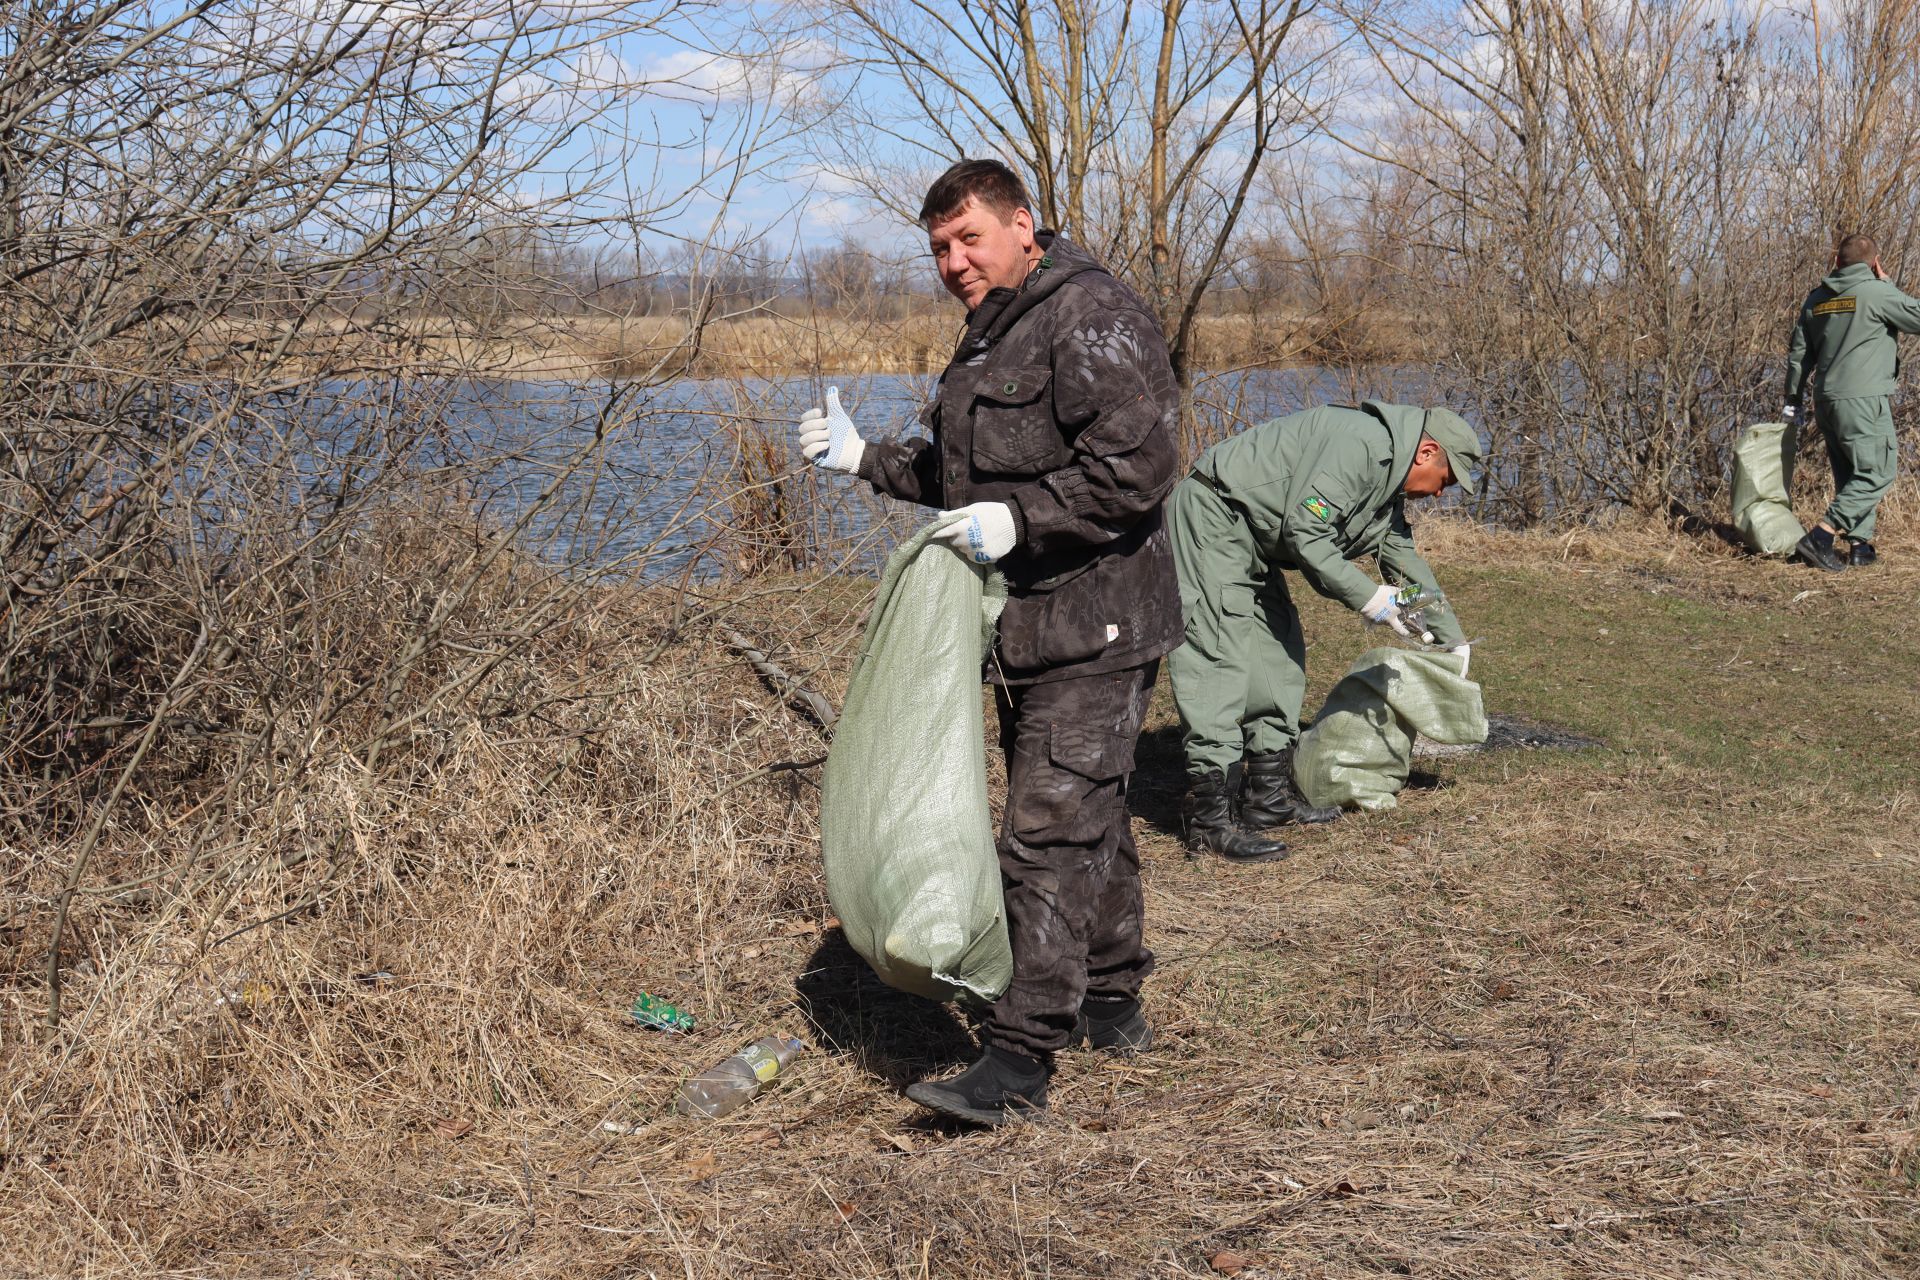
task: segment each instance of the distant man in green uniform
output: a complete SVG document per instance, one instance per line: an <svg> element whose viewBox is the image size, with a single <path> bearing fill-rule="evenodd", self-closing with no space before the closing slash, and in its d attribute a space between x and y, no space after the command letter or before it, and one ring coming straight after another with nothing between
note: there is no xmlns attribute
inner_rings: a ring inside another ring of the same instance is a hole
<svg viewBox="0 0 1920 1280"><path fill-rule="evenodd" d="M1899 369L1897 334L1920 333L1920 302L1888 281L1873 240L1858 234L1845 237L1836 249L1833 272L1803 302L1790 340L1783 417L1793 426L1804 420L1805 394L1811 388L1813 416L1825 440L1835 480L1835 494L1820 523L1806 533L1793 552L1793 559L1830 572L1874 563L1878 558L1872 543L1877 507L1894 480L1897 448L1890 404ZM1844 559L1833 543L1844 537L1850 546Z"/></svg>
<svg viewBox="0 0 1920 1280"><path fill-rule="evenodd" d="M1310 807L1294 786L1292 764L1305 688L1305 644L1282 570L1296 569L1315 590L1407 635L1395 598L1396 586L1377 583L1352 562L1373 555L1389 584L1410 582L1439 593L1432 571L1415 549L1404 507L1406 498L1435 496L1452 483L1474 492L1472 467L1483 460L1478 437L1467 423L1446 409L1368 402L1359 407L1326 406L1263 423L1207 449L1167 502L1185 622L1184 640L1167 662L1181 722L1189 781L1182 816L1190 852L1212 851L1242 862L1283 857L1286 845L1262 832L1289 822L1330 822L1339 810ZM1429 624L1437 642L1468 659L1466 638L1450 609ZM1243 794L1237 810L1228 786L1228 769L1244 759Z"/></svg>

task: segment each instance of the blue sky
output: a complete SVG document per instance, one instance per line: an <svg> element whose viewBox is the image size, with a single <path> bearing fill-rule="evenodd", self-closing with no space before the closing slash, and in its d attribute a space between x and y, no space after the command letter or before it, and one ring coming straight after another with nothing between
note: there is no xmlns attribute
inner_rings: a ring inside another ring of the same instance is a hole
<svg viewBox="0 0 1920 1280"><path fill-rule="evenodd" d="M798 132L792 107L832 82L833 48L805 37L785 41L776 64L761 62L769 40L760 27L761 6L733 6L693 14L659 30L633 34L581 59L615 58L632 91L580 102L595 118L543 166L542 182L558 185L625 148L624 183L610 184L608 194L651 190L669 201L651 223L655 246L708 238L720 224L722 243L758 233L771 253L783 255L797 246L832 245L852 234L884 254L917 252L918 229L883 214L824 171L805 137Z"/></svg>

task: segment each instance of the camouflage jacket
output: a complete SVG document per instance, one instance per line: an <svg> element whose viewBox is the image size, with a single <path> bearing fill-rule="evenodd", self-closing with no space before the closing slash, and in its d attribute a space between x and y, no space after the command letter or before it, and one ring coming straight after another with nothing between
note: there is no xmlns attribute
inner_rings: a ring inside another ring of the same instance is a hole
<svg viewBox="0 0 1920 1280"><path fill-rule="evenodd" d="M882 494L951 509L977 501L1004 501L1014 514L1016 547L998 563L1010 588L988 674L1008 684L1032 683L1119 670L1160 657L1179 644L1184 628L1162 502L1178 477L1178 392L1160 329L1139 296L1064 237L1043 231L1038 239L1045 255L1019 289L995 288L968 317L967 329L920 421L931 437L867 444L859 472Z"/></svg>

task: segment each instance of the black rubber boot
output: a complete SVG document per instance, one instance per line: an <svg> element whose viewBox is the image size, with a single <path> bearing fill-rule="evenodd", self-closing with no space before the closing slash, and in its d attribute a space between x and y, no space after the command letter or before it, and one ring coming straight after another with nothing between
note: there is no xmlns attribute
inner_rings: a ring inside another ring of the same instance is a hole
<svg viewBox="0 0 1920 1280"><path fill-rule="evenodd" d="M1285 856L1287 846L1282 842L1248 832L1236 821L1224 773L1218 769L1190 777L1182 813L1187 847L1190 854L1213 852L1239 862L1260 862L1276 860Z"/></svg>
<svg viewBox="0 0 1920 1280"><path fill-rule="evenodd" d="M1834 535L1826 529L1816 526L1806 532L1789 557L1812 567L1827 571L1838 572L1847 568L1847 563L1834 548Z"/></svg>
<svg viewBox="0 0 1920 1280"><path fill-rule="evenodd" d="M1153 1042L1153 1032L1137 999L1127 998L1105 998L1089 996L1084 1001L1075 1026L1072 1043L1076 1045L1084 1043L1093 1049L1128 1055L1147 1050Z"/></svg>
<svg viewBox="0 0 1920 1280"><path fill-rule="evenodd" d="M991 1045L982 1057L960 1074L940 1082L922 1081L907 1087L907 1098L939 1114L981 1125L994 1126L1045 1110L1051 1071L1050 1065L1010 1050Z"/></svg>
<svg viewBox="0 0 1920 1280"><path fill-rule="evenodd" d="M1339 807L1317 807L1310 804L1297 788L1293 774L1293 747L1278 752L1247 756L1244 769L1244 793L1239 814L1241 825L1254 832L1294 823L1313 824L1332 822L1342 815Z"/></svg>
<svg viewBox="0 0 1920 1280"><path fill-rule="evenodd" d="M1847 562L1853 567L1865 567L1877 563L1878 557L1876 549L1870 541L1856 540L1851 542Z"/></svg>

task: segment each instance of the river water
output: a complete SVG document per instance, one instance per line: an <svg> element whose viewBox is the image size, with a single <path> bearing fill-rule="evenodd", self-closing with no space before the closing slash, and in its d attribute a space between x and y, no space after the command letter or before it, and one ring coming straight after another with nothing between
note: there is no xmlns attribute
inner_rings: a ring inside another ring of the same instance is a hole
<svg viewBox="0 0 1920 1280"><path fill-rule="evenodd" d="M794 443L794 420L837 384L844 405L869 441L917 435L917 413L934 386L933 376L861 375L836 378L682 381L643 391L548 382L464 383L445 405L445 418L458 425L461 457L480 460L475 500L495 523L524 522L526 536L550 559L588 571L650 580L683 575L703 579L756 568L824 568L873 573L896 543L929 513L875 494L849 477L817 472L802 463ZM1196 412L1206 436L1213 437L1315 404L1371 398L1412 400L1419 387L1397 384L1393 372L1370 371L1363 386L1319 367L1208 374L1196 382Z"/></svg>

